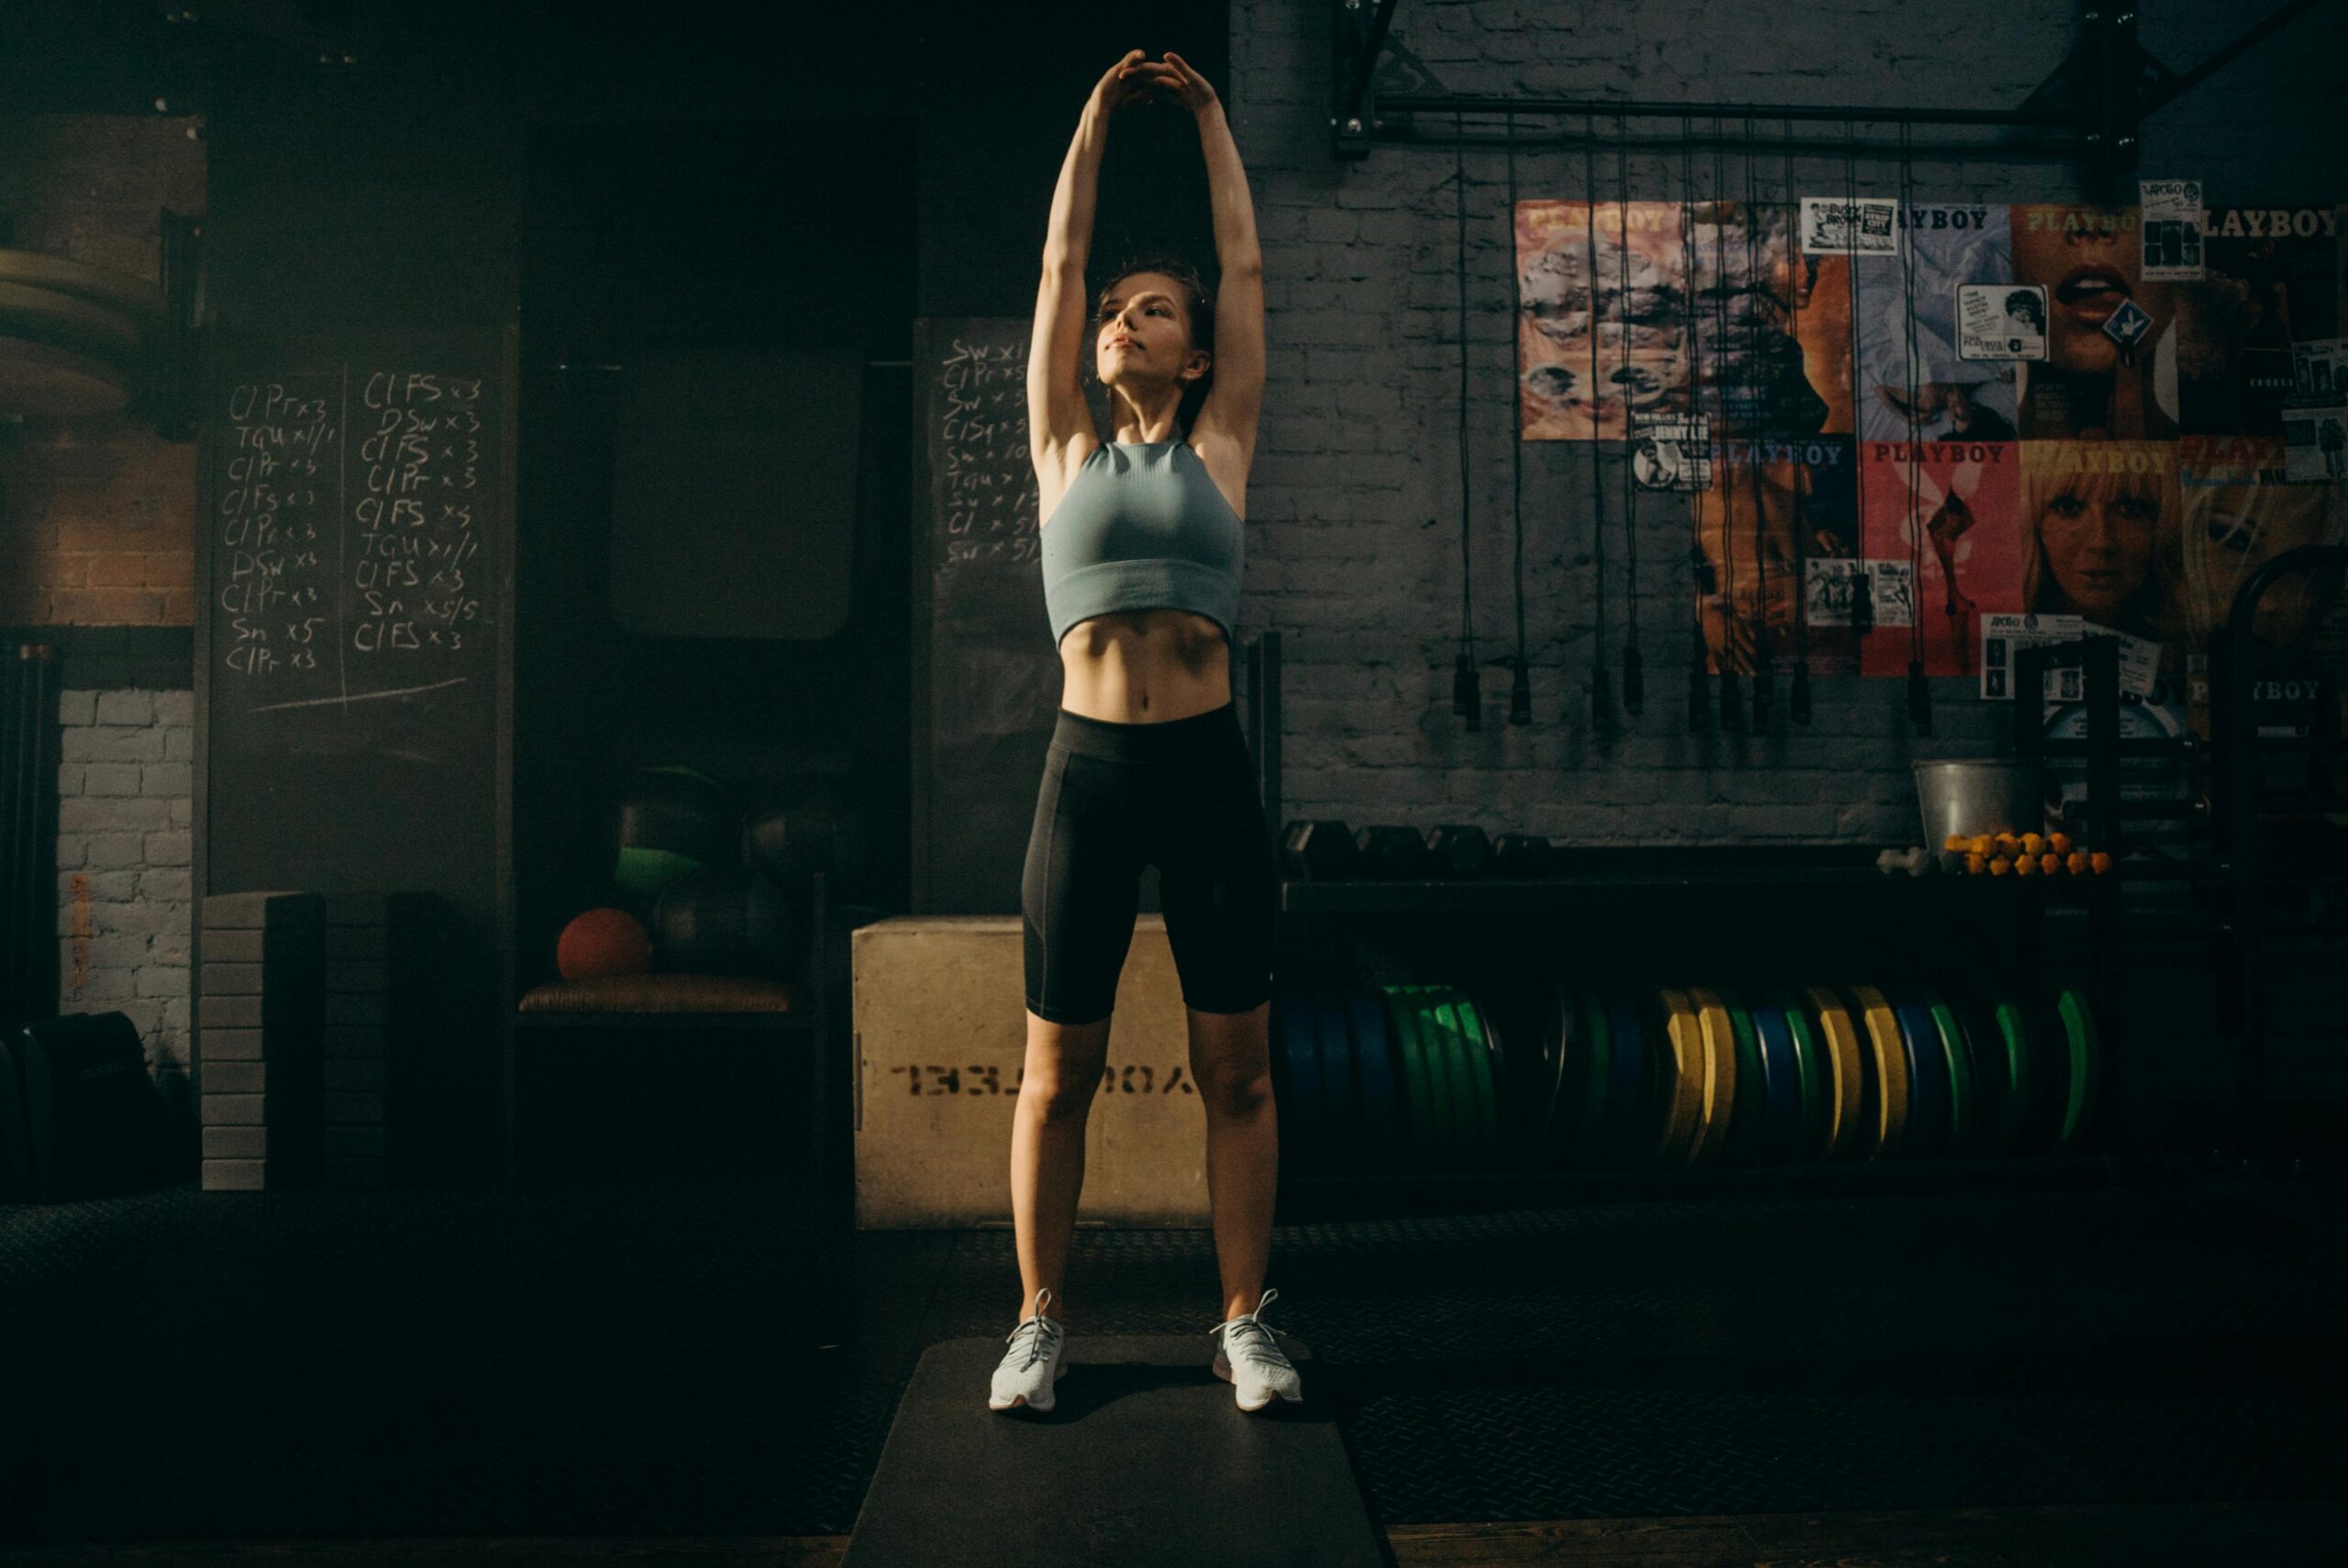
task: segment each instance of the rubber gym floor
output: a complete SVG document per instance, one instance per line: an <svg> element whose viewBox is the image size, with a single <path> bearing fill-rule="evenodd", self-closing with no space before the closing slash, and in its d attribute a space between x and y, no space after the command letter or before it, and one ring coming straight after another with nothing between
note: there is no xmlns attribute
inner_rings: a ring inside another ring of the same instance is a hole
<svg viewBox="0 0 2348 1568"><path fill-rule="evenodd" d="M2189 1193L2089 1182L1734 1194L1354 1218L1285 1217L1273 1241L1269 1323L1311 1345L1369 1507L1397 1562L2329 1562L2343 1540L2341 1309L2348 1297L2348 1189L2309 1178L2191 1182ZM792 1187L610 1187L547 1192L204 1195L189 1185L100 1201L0 1209L0 1562L830 1562L843 1551L906 1377L930 1342L1010 1331L1020 1293L1009 1230L817 1235ZM1069 1332L1195 1332L1204 1378L1220 1308L1210 1232L1081 1229L1065 1284Z"/></svg>

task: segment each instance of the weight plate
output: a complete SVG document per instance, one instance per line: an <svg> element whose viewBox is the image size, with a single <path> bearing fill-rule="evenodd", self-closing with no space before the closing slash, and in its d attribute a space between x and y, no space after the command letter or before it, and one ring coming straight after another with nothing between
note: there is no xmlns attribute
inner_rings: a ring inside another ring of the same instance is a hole
<svg viewBox="0 0 2348 1568"><path fill-rule="evenodd" d="M1548 1088L1537 1146L1541 1152L1540 1164L1546 1168L1558 1163L1570 1140L1569 1129L1575 1124L1578 1109L1575 1101L1578 1022L1564 986L1553 983L1546 988L1544 1035Z"/></svg>
<svg viewBox="0 0 2348 1568"><path fill-rule="evenodd" d="M1748 1010L1731 988L1718 986L1712 989L1728 1013L1737 1053L1737 1082L1724 1157L1732 1163L1752 1163L1762 1157L1766 1085L1759 1043Z"/></svg>
<svg viewBox="0 0 2348 1568"><path fill-rule="evenodd" d="M2071 1032L2072 1072L2061 1136L2062 1146L2068 1151L2080 1146L2094 1120L2101 1074L2101 1047L2093 1015L2084 992L2067 986L2060 992L2056 1002Z"/></svg>
<svg viewBox="0 0 2348 1568"><path fill-rule="evenodd" d="M1828 1110L1833 1067L1824 1054L1824 1045L1811 1027L1800 998L1782 985L1767 988L1767 1004L1781 1013L1793 1045L1800 1094L1800 1113L1794 1138L1792 1157L1804 1163L1823 1157L1829 1143Z"/></svg>
<svg viewBox="0 0 2348 1568"><path fill-rule="evenodd" d="M2036 982L2025 981L2016 985L2015 992L2031 1042L2031 1099L2025 1114L2020 1147L2026 1154L2046 1153L2057 1148L2070 1092L2073 1054L2069 1031L2051 993Z"/></svg>
<svg viewBox="0 0 2348 1568"><path fill-rule="evenodd" d="M1468 1162L1469 1168L1490 1169L1499 1164L1500 1145L1497 1120L1497 1096L1493 1082L1490 1048L1469 999L1464 992L1453 990L1440 1007L1439 1014L1454 1033L1462 1080L1468 1089Z"/></svg>
<svg viewBox="0 0 2348 1568"><path fill-rule="evenodd" d="M1345 992L1347 1018L1355 1048L1365 1158L1380 1169L1403 1156L1396 1090L1395 1066L1392 1046L1382 1011L1374 995L1355 988Z"/></svg>
<svg viewBox="0 0 2348 1568"><path fill-rule="evenodd" d="M1826 1114L1825 1158L1832 1159L1853 1154L1865 1145L1863 1049L1859 1030L1844 998L1829 986L1800 987L1799 995L1811 1010L1828 1067L1823 1085Z"/></svg>
<svg viewBox="0 0 2348 1568"><path fill-rule="evenodd" d="M1947 1065L1936 1026L1911 988L1904 985L1895 990L1885 988L1899 1021L1910 1075L1911 1119L1903 1154L1921 1158L1938 1157L1945 1153L1949 1131L1949 1084Z"/></svg>
<svg viewBox="0 0 2348 1568"><path fill-rule="evenodd" d="M1721 1160L1728 1138L1738 1089L1738 1057L1733 1028L1728 1011L1715 994L1704 988L1690 988L1687 993L1697 1015L1708 1061L1707 1093L1698 1143L1691 1155L1691 1163L1709 1164Z"/></svg>
<svg viewBox="0 0 2348 1568"><path fill-rule="evenodd" d="M1977 1155L1998 1154L1997 1140L2008 1091L2005 1043L1985 997L1977 986L1960 983L1945 987L1940 994L1957 1023L1969 1064L1972 1101L1968 1153Z"/></svg>
<svg viewBox="0 0 2348 1568"><path fill-rule="evenodd" d="M1386 985L1377 988L1401 1067L1403 1121L1409 1164L1415 1169L1433 1169L1439 1156L1434 1125L1434 1089L1424 1051L1413 1023L1407 986Z"/></svg>
<svg viewBox="0 0 2348 1568"><path fill-rule="evenodd" d="M1922 1003L1940 1035L1949 1085L1949 1133L1944 1150L1951 1156L1971 1154L1975 1142L1974 1075L1964 1035L1947 999L1929 985L1917 987L1918 1000Z"/></svg>
<svg viewBox="0 0 2348 1568"><path fill-rule="evenodd" d="M1316 1030L1310 1001L1301 990L1280 992L1273 1012L1280 1021L1279 1041L1287 1069L1286 1099L1290 1110L1290 1128L1295 1150L1295 1167L1303 1174L1321 1171L1324 1155L1320 1106L1320 1082Z"/></svg>
<svg viewBox="0 0 2348 1568"><path fill-rule="evenodd" d="M1685 1163L1691 1159L1699 1138L1708 1087L1709 1057L1695 1012L1684 992L1664 988L1659 992L1663 1010L1665 1041L1667 1046L1666 1108L1655 1155L1662 1163Z"/></svg>
<svg viewBox="0 0 2348 1568"><path fill-rule="evenodd" d="M1309 993L1316 1027L1323 1096L1322 1101L1329 1135L1331 1167L1351 1173L1363 1169L1360 1138L1359 1094L1356 1085L1354 1055L1339 992L1320 990Z"/></svg>
<svg viewBox="0 0 2348 1568"><path fill-rule="evenodd" d="M1658 1093L1659 1067L1637 995L1620 987L1603 987L1600 995L1616 1066L1615 1077L1627 1114L1618 1120L1619 1135L1613 1146L1617 1161L1627 1167L1645 1162L1656 1142L1656 1123L1661 1114Z"/></svg>
<svg viewBox="0 0 2348 1568"><path fill-rule="evenodd" d="M1749 1011L1759 1043L1764 1082L1761 1157L1774 1162L1794 1159L1800 1152L1803 1104L1793 1037L1781 1008L1767 994L1753 994Z"/></svg>
<svg viewBox="0 0 2348 1568"><path fill-rule="evenodd" d="M1578 1070L1579 1115L1573 1152L1577 1163L1601 1163L1604 1157L1611 1110L1607 1093L1611 1079L1610 1039L1586 986L1574 986L1567 993L1575 1014L1580 1057Z"/></svg>
<svg viewBox="0 0 2348 1568"><path fill-rule="evenodd" d="M1877 1157L1897 1151L1909 1121L1910 1085L1905 1047L1893 1009L1881 991L1871 986L1854 984L1843 988L1855 1002L1865 1034L1863 1074L1875 1089L1870 1108L1873 1113L1865 1147Z"/></svg>
<svg viewBox="0 0 2348 1568"><path fill-rule="evenodd" d="M1412 1032L1418 1037L1418 1055L1427 1065L1427 1143L1438 1172L1460 1170L1460 1125L1458 1121L1458 1078L1451 1060L1451 1040L1434 1026L1434 986L1405 986L1401 1004L1412 1021Z"/></svg>
<svg viewBox="0 0 2348 1568"><path fill-rule="evenodd" d="M2013 988L1999 982L1987 982L1981 987L2004 1050L2001 1060L2006 1095L1997 1132L1995 1147L1999 1154L2016 1154L2023 1148L2030 1121L2034 1077L2032 1044L2026 1011Z"/></svg>

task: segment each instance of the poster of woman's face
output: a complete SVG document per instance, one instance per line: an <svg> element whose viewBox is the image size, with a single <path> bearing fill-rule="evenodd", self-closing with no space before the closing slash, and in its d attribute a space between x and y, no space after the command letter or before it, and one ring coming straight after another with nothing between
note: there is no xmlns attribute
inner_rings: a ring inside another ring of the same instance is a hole
<svg viewBox="0 0 2348 1568"><path fill-rule="evenodd" d="M2014 282L2047 287L2050 316L2047 361L2021 366L2021 435L2024 439L2165 439L2178 429L2173 286L2142 281L2138 209L2054 204L2019 204L2010 208ZM2150 315L2150 324L2130 350L2104 331L2105 324L2130 304Z"/></svg>
<svg viewBox="0 0 2348 1568"><path fill-rule="evenodd" d="M2174 626L2176 619L2158 561L2173 553L2181 509L2174 446L2168 443L2068 441L2022 444L2022 606L2025 611L2080 614L2093 624L2158 641Z"/></svg>
<svg viewBox="0 0 2348 1568"><path fill-rule="evenodd" d="M1813 306L1814 272L1797 251L1793 219L1784 208L1764 204L1646 202L1595 204L1579 202L1524 201L1517 204L1515 232L1520 305L1517 337L1521 431L1524 440L1624 440L1635 415L1710 414L1716 436L1754 433L1795 437L1834 428L1833 403L1818 384L1817 346L1848 337L1848 315L1829 319Z"/></svg>
<svg viewBox="0 0 2348 1568"><path fill-rule="evenodd" d="M2184 624L2194 651L2206 652L2210 636L2230 616L2237 591L2258 567L2284 551L2306 545L2340 544L2348 536L2348 499L2338 485L2269 483L2187 484L2183 487L2183 522L2176 553ZM2337 586L2337 572L2293 572L2262 593L2252 628L2254 640L2269 647L2291 647L2301 641L2318 607Z"/></svg>

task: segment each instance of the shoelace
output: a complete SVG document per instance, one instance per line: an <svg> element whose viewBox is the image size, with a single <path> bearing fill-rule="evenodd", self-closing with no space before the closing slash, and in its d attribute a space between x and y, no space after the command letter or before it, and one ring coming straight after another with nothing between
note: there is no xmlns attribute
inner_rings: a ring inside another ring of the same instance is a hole
<svg viewBox="0 0 2348 1568"><path fill-rule="evenodd" d="M1014 1347L1006 1356L1017 1354L1017 1340L1022 1333L1029 1334L1026 1359L1019 1364L1022 1369L1043 1358L1060 1339L1061 1330L1047 1322L1044 1315L1044 1309L1050 1299L1051 1291L1046 1289L1039 1292L1036 1315L1021 1322L1005 1340Z"/></svg>
<svg viewBox="0 0 2348 1568"><path fill-rule="evenodd" d="M1207 1333L1224 1336L1223 1344L1227 1357L1238 1352L1251 1359L1279 1369L1293 1370L1292 1364L1279 1348L1268 1329L1258 1320L1258 1315L1279 1294L1277 1288L1266 1291L1259 1302L1257 1313L1243 1315L1214 1326Z"/></svg>

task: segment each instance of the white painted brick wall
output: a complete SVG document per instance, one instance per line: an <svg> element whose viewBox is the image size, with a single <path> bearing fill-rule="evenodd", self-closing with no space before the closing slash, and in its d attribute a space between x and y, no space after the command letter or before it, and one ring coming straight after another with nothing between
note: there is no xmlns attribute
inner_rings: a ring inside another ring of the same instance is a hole
<svg viewBox="0 0 2348 1568"><path fill-rule="evenodd" d="M123 1011L138 1027L160 1075L184 1075L189 1064L192 817L194 708L192 690L67 690L61 693L59 841L61 1011Z"/></svg>
<svg viewBox="0 0 2348 1568"><path fill-rule="evenodd" d="M1638 591L1647 712L1612 744L1589 733L1586 690L1595 639L1588 447L1543 441L1524 448L1525 618L1534 723L1508 724L1509 670L1483 669L1484 729L1471 735L1450 710L1460 598L1455 162L1450 148L1379 146L1363 163L1340 163L1330 151L1327 8L1283 0L1235 0L1228 106L1255 199L1267 272L1270 374L1251 485L1244 622L1283 634L1284 816L1421 823L1453 820L1589 843L1752 840L1897 842L1918 834L1911 761L1993 750L1998 719L1958 679L1934 681L1934 735L1911 734L1902 679L1814 679L1815 722L1798 729L1785 716L1791 661L1780 652L1774 734L1689 734L1683 715L1690 636L1687 514L1642 502ZM1734 0L1672 0L1634 6L1600 0L1410 0L1396 12L1395 36L1454 92L1681 101L2017 105L2073 47L2077 8L2067 0L2027 0L1989 13L1886 0L1836 0L1759 9ZM2307 52L2342 54L2343 6L2265 42L2144 125L2145 173L2199 173L2217 200L2335 199L2336 170L2338 87ZM1468 151L1469 423L1474 613L1479 662L1515 652L1511 447L1513 374L1505 160L1497 149ZM1925 199L2076 200L2086 188L2065 164L1917 161L1915 187ZM2237 9L2210 6L2209 18L2145 18L2143 43L2175 70L2187 69L2245 23ZM1583 194L1580 149L1518 150L1520 198ZM1608 464L1609 663L1619 687L1623 624L1619 469ZM1677 195L1677 151L1631 156L1634 197ZM1897 192L1896 162L1860 165L1862 193ZM1797 163L1797 182L1840 189L1841 162ZM1600 159L1600 199L1615 192L1611 153Z"/></svg>

